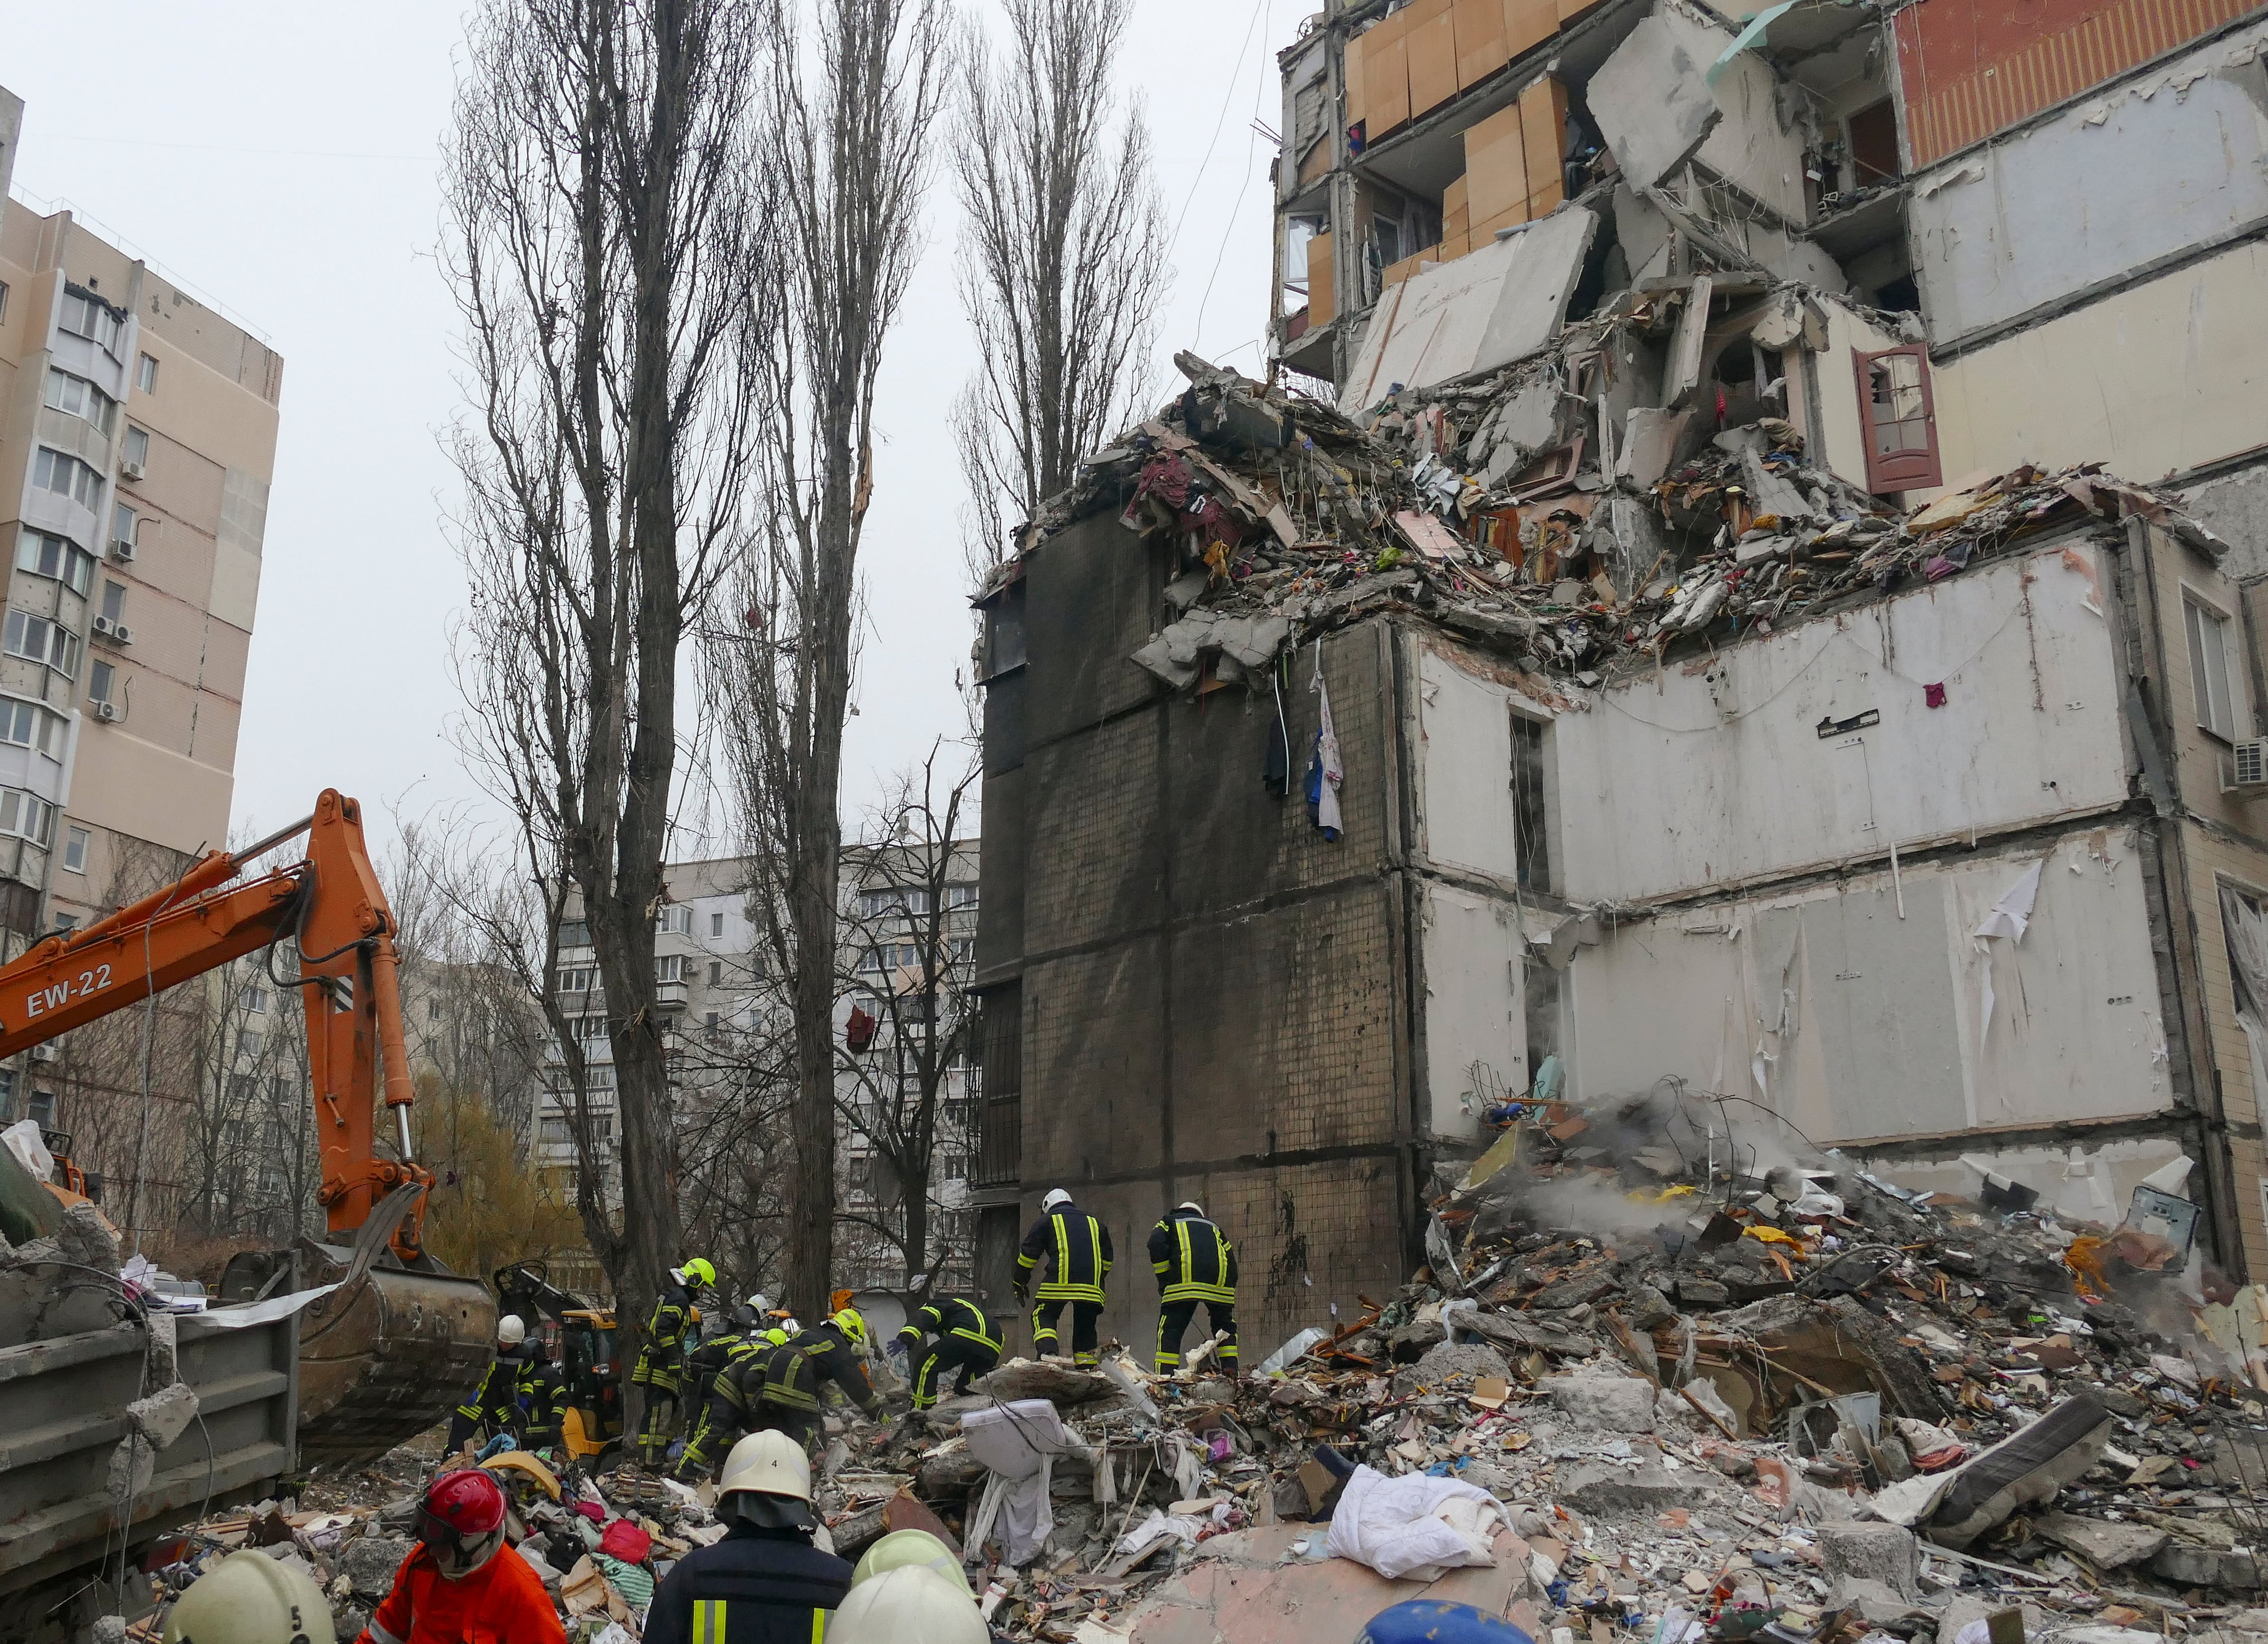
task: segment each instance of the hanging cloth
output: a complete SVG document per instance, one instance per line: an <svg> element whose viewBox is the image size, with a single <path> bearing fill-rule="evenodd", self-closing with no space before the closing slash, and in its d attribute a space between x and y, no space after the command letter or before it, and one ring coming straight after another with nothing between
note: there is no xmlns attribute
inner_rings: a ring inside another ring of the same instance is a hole
<svg viewBox="0 0 2268 1644"><path fill-rule="evenodd" d="M1319 729L1307 774L1307 795L1312 818L1327 840L1335 842L1340 838L1344 825L1338 795L1344 778L1344 769L1321 664L1321 638L1315 643L1315 660L1311 688L1319 699Z"/></svg>

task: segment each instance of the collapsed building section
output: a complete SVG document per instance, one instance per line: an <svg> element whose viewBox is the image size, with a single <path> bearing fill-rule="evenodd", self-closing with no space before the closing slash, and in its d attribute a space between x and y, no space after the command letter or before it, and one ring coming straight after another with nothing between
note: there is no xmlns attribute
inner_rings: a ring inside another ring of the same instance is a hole
<svg viewBox="0 0 2268 1644"><path fill-rule="evenodd" d="M1288 137L1278 202L1286 298L1275 387L1181 356L1189 389L1040 512L983 598L986 738L983 1265L1002 1293L1017 1222L1058 1184L1135 1242L1167 1204L1199 1196L1246 1248L1246 1306L1263 1332L1353 1310L1419 1259L1412 1210L1432 1158L1479 1148L1506 1099L1596 1105L1668 1084L1760 1105L1900 1181L1969 1190L1987 1178L2110 1226L2171 1166L2202 1213L2201 1257L2228 1275L2268 1271L2259 1133L2268 835L2257 820L2262 543L2245 381L2259 352L2218 282L2255 253L2230 227L2249 208L2182 180L2220 174L2217 138L2268 86L2248 24L2195 18L2165 40L2138 26L2064 94L1953 117L1946 0L1881 14L1808 0L1734 19L1675 0L1532 14L1420 4L1330 10L1285 55ZM1149 1297L1121 1283L1111 1325L1140 1340ZM1974 62L2030 61L1977 23ZM2157 191L2163 209L2104 210Z"/></svg>

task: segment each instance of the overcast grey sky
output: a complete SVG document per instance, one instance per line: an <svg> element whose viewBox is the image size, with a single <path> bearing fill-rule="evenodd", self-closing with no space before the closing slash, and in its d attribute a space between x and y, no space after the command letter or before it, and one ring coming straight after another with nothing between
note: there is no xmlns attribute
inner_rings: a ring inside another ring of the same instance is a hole
<svg viewBox="0 0 2268 1644"><path fill-rule="evenodd" d="M462 6L412 0L371 7L227 0L223 4L1 7L0 81L27 101L14 187L35 208L63 204L264 334L286 358L280 437L237 768L236 824L270 826L304 813L320 789L337 785L379 812L457 811L478 796L446 733L459 704L447 669L449 621L464 599L461 574L439 528L455 480L435 437L460 406L452 349L456 316L436 266L438 141L447 122L462 31ZM953 283L954 203L941 172L931 199L929 249L887 363L876 488L862 560L872 615L845 760L845 823L855 822L887 776L961 723L954 673L968 658L956 514L962 494L944 417L974 362ZM1168 363L1176 347L1256 370L1270 280L1268 148L1249 122L1280 123L1272 54L1289 40L1312 0L1138 0L1122 82L1146 105L1169 224L1181 221L1157 363L1160 389L1180 385Z"/></svg>

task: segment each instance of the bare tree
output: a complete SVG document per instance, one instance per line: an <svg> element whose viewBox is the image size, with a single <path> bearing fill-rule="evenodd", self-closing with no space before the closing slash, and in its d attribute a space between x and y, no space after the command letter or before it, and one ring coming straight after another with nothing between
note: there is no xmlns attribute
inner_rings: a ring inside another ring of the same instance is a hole
<svg viewBox="0 0 2268 1644"><path fill-rule="evenodd" d="M957 401L953 422L973 510L970 571L978 579L1007 549L1007 532L1071 481L1075 466L1130 421L1143 384L1166 281L1167 231L1152 171L1148 133L1138 106L1120 108L1110 78L1133 0L1003 0L1009 29L998 53L973 20L963 47L966 87L952 152L965 217L959 268L962 301L985 362Z"/></svg>
<svg viewBox="0 0 2268 1644"><path fill-rule="evenodd" d="M519 868L541 897L541 957L526 956L541 1010L563 1054L581 1156L577 1205L591 1249L611 1280L633 1344L666 1269L682 1257L663 1025L655 1013L653 940L679 767L677 677L682 636L733 548L749 481L755 412L745 324L759 128L781 117L748 97L762 58L766 11L747 0L484 0L475 14L444 171L451 273L465 324L464 371L472 407L453 441L466 493L458 533L472 594L458 652L467 749L518 823ZM608 1206L586 1058L558 999L556 957L571 898L586 921L607 1001L624 1210Z"/></svg>
<svg viewBox="0 0 2268 1644"><path fill-rule="evenodd" d="M755 95L765 121L755 168L765 184L763 256L748 291L749 353L761 382L764 510L733 592L744 630L711 638L712 686L735 722L725 742L745 850L760 866L751 907L791 1007L796 1071L786 1294L806 1309L821 1303L831 1288L836 1150L833 1045L841 743L852 682L858 556L873 483L875 387L884 348L917 262L929 137L943 96L946 20L942 0L815 0L818 25L807 40L788 0L762 0L772 48Z"/></svg>
<svg viewBox="0 0 2268 1644"><path fill-rule="evenodd" d="M939 741L917 772L902 776L870 821L871 840L845 847L842 989L854 1001L853 1031L841 1045L840 1110L873 1167L849 1199L845 1217L894 1246L906 1286L943 1266L952 1251L939 1247L934 1222L942 1209L938 1167L967 1142L967 1115L958 1112L976 1033L976 999L964 987L972 968L976 867L972 842L961 838L982 768L968 745Z"/></svg>

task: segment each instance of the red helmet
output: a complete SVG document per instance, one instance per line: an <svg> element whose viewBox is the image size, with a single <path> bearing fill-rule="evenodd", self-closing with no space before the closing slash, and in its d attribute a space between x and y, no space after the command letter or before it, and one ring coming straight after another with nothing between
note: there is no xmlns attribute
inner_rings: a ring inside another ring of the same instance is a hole
<svg viewBox="0 0 2268 1644"><path fill-rule="evenodd" d="M507 1506L503 1490L490 1473L478 1470L460 1470L440 1475L429 1487L416 1514L416 1528L418 1539L429 1549L444 1575L458 1580L481 1567L501 1547Z"/></svg>

